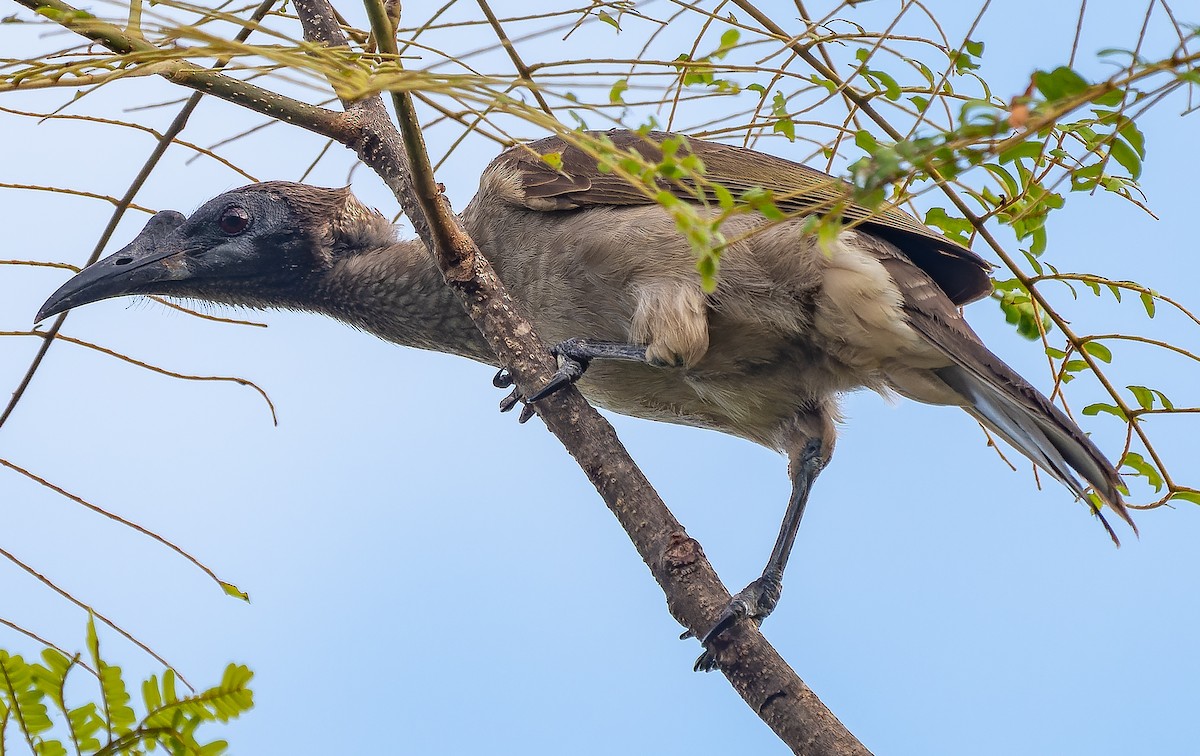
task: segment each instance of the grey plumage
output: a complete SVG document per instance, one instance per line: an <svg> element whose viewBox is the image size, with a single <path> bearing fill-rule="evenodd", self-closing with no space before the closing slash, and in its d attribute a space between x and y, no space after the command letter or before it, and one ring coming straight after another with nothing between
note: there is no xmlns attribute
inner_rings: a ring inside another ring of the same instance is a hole
<svg viewBox="0 0 1200 756"><path fill-rule="evenodd" d="M844 185L817 170L741 148L690 140L683 149L703 160L706 180L737 192L754 187L767 188L791 220L773 224L757 213L731 216L721 229L728 240L714 293L702 290L693 253L667 213L616 175L598 170L595 158L561 138L553 137L505 151L483 172L478 193L461 214L463 223L546 340L579 338L644 346L645 361L594 361L578 386L595 403L623 414L716 429L787 453L797 493L765 579L780 577L809 487L833 451L838 394L864 387L897 393L926 403L959 406L1075 493L1084 497L1086 485L1132 527L1115 469L1076 424L982 344L957 308L990 293L989 265L894 207L873 212L845 201ZM494 359L418 241L395 241L389 224L346 191L271 181L228 192L208 202L187 220L176 214L159 214L131 246L85 270L49 299L38 318L105 297L136 293L175 295L256 307L281 307L323 313L400 344L452 353L489 363ZM830 251L804 231L804 215L836 208L850 224ZM662 134L607 133L614 145L659 161ZM744 613L759 619L770 611L778 591L747 594L764 607ZM686 200L696 200L694 185L664 181L662 187ZM561 165L541 159L557 153Z"/></svg>

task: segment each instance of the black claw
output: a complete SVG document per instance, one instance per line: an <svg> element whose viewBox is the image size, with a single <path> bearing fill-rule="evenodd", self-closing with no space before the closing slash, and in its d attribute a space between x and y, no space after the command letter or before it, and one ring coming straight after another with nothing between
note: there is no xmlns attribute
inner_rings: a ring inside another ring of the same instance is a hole
<svg viewBox="0 0 1200 756"><path fill-rule="evenodd" d="M522 408L520 415L518 417L518 423L523 424L535 416L536 412L534 408L531 404L526 403Z"/></svg>
<svg viewBox="0 0 1200 756"><path fill-rule="evenodd" d="M504 413L513 409L522 399L519 389L514 388L512 392L502 399L499 404L500 412Z"/></svg>
<svg viewBox="0 0 1200 756"><path fill-rule="evenodd" d="M693 666L693 671L698 672L709 672L716 668L716 657L706 648L696 660ZM685 640L696 637L695 633L689 629L680 634L679 640Z"/></svg>
<svg viewBox="0 0 1200 756"><path fill-rule="evenodd" d="M582 375L584 368L584 364L568 358L545 386L528 399L530 403L536 402L570 385Z"/></svg>
<svg viewBox="0 0 1200 756"><path fill-rule="evenodd" d="M700 640L701 644L706 647L712 640L730 627L738 620L748 615L749 609L745 602L735 598L722 612L717 621L705 634Z"/></svg>
<svg viewBox="0 0 1200 756"><path fill-rule="evenodd" d="M497 388L507 388L512 386L514 381L512 376L506 368L500 368L492 380L493 386Z"/></svg>
<svg viewBox="0 0 1200 756"><path fill-rule="evenodd" d="M693 666L693 672L710 672L717 668L717 661L715 656L706 650L699 656Z"/></svg>

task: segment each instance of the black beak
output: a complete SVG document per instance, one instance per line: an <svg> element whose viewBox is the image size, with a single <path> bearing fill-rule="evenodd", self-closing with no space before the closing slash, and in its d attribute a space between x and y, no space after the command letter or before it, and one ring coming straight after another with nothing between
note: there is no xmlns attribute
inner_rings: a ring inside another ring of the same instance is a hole
<svg viewBox="0 0 1200 756"><path fill-rule="evenodd" d="M120 251L87 267L57 290L41 307L35 318L35 323L77 306L117 296L143 292L148 286L165 281L179 280L188 276L188 270L177 241L172 238L174 233L185 221L185 216L175 211L163 211L154 215L135 239Z"/></svg>

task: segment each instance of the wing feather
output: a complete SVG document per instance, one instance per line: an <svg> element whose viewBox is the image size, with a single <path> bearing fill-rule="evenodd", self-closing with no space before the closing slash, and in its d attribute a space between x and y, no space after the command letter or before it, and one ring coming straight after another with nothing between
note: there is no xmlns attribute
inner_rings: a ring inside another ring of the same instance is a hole
<svg viewBox="0 0 1200 756"><path fill-rule="evenodd" d="M846 182L798 163L745 148L690 138L679 151L700 157L705 167L704 178L708 185L719 184L735 195L754 189L769 190L776 206L789 215L824 214L837 210L845 220L892 242L921 269L925 270L955 304L962 305L991 293L990 265L976 254L939 234L894 205L871 209L848 201L850 187ZM616 174L599 171L596 157L560 136L553 136L506 150L489 168L515 172L524 193L526 207L537 210L570 210L593 206L645 205L654 201ZM677 136L666 132L640 133L622 130L590 134L605 137L619 150L632 150L655 164L662 159L661 141ZM660 181L660 186L685 200L697 200L697 186L690 181L672 182ZM558 154L557 168L540 157L552 153ZM709 188L699 189L715 199Z"/></svg>

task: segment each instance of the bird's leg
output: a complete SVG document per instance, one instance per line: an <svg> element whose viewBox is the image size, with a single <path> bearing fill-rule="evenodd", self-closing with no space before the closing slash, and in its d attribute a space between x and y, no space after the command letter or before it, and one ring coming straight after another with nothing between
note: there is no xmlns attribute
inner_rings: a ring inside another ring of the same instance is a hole
<svg viewBox="0 0 1200 756"><path fill-rule="evenodd" d="M551 348L551 352L558 358L559 368L549 382L526 401L536 402L578 381L593 359L608 359L639 362L646 362L647 351L645 346L617 342L597 341L576 338L563 341Z"/></svg>
<svg viewBox="0 0 1200 756"><path fill-rule="evenodd" d="M722 611L714 625L699 639L705 650L693 666L696 671L710 671L716 667L716 657L707 649L710 642L740 619L747 618L759 624L775 609L781 595L783 573L795 541L812 485L827 460L822 456L822 439L815 437L809 439L793 463L791 473L793 487L776 542L761 576L735 595ZM691 630L681 634L681 640L692 636Z"/></svg>
<svg viewBox="0 0 1200 756"><path fill-rule="evenodd" d="M524 397L519 388L513 386L513 378L506 368L501 368L493 378L493 385L499 388L514 388L500 403L500 412L508 412L520 402L525 403L518 421L523 424L534 415L532 403L552 394L579 380L593 359L610 359L640 362L647 362L647 347L618 342L596 341L575 338L564 341L551 348L551 353L558 357L559 367L546 386L529 398Z"/></svg>

